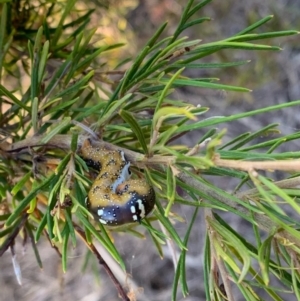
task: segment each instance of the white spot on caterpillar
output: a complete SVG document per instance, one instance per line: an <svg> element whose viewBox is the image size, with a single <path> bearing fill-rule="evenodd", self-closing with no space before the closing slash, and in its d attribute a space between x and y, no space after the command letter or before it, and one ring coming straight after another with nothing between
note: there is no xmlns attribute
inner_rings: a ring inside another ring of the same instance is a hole
<svg viewBox="0 0 300 301"><path fill-rule="evenodd" d="M97 214L98 212L98 216L102 216L104 213L103 209L98 209Z"/></svg>
<svg viewBox="0 0 300 301"><path fill-rule="evenodd" d="M141 211L140 216L142 218L144 218L146 214L145 213L145 207L141 199L138 199L137 201L139 210Z"/></svg>
<svg viewBox="0 0 300 301"><path fill-rule="evenodd" d="M136 214L134 215L133 216L133 220L136 221L138 220L138 218Z"/></svg>
<svg viewBox="0 0 300 301"><path fill-rule="evenodd" d="M136 211L135 206L131 206L130 209L132 213L135 213Z"/></svg>
<svg viewBox="0 0 300 301"><path fill-rule="evenodd" d="M100 223L105 224L107 224L107 221L104 220L100 218L100 220L99 218Z"/></svg>

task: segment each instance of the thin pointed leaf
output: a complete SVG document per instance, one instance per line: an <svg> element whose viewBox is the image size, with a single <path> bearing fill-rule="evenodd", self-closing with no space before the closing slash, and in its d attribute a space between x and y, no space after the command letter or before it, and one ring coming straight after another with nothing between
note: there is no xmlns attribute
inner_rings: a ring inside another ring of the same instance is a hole
<svg viewBox="0 0 300 301"><path fill-rule="evenodd" d="M119 114L122 118L130 127L135 135L141 146L145 154L148 154L148 149L144 134L142 129L139 124L136 120L128 111L122 110L119 113Z"/></svg>

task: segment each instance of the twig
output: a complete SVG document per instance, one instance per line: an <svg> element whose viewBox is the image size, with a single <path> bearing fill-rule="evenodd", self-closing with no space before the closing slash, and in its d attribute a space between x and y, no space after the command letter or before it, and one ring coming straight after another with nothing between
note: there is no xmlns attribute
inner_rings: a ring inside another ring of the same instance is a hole
<svg viewBox="0 0 300 301"><path fill-rule="evenodd" d="M277 181L272 184L275 184L277 187L282 188L292 188L296 187L300 185L300 176L292 178L281 180L282 181ZM250 189L237 194L235 196L241 199L255 194L258 193L258 189L256 188L252 188L254 189ZM269 188L264 185L262 185L261 188L263 188L265 190L269 190Z"/></svg>
<svg viewBox="0 0 300 301"><path fill-rule="evenodd" d="M250 161L232 160L222 159L217 156L213 160L216 166L236 169L237 170L251 171L256 170L273 170L294 171L300 171L300 160L286 160L264 161Z"/></svg>
<svg viewBox="0 0 300 301"><path fill-rule="evenodd" d="M231 160L223 159L216 155L213 161L216 166L230 168L247 171L258 170L273 170L296 171L300 171L300 160L294 160L252 161ZM57 148L70 150L72 135L56 135L46 144L41 144L40 142L43 138L43 136L35 136L12 144L0 143L0 151L10 154L17 152L19 153L24 152L28 152L28 148L31 147L43 146L46 148ZM100 140L93 140L93 144L95 147L112 149L122 149L129 160L135 163L139 167L161 164L169 165L175 163L176 159L174 156L163 156L155 155L149 158L148 158L142 154L118 147L110 143ZM78 136L78 147L80 148L83 143L89 136L82 134Z"/></svg>
<svg viewBox="0 0 300 301"><path fill-rule="evenodd" d="M174 272L176 272L177 267L178 263L178 258L175 245L173 240L167 238L166 241L168 247L173 263L174 268ZM158 222L163 234L167 236L166 237L168 237L167 231L163 224L159 221Z"/></svg>
<svg viewBox="0 0 300 301"><path fill-rule="evenodd" d="M130 300L126 294L122 286L115 276L98 251L95 246L91 243L87 242L85 233L79 226L74 223L73 224L75 229L77 233L84 242L91 252L95 255L98 260L99 264L102 265L108 275L114 284L119 294L124 301L130 301Z"/></svg>
<svg viewBox="0 0 300 301"><path fill-rule="evenodd" d="M227 274L223 261L219 259L217 254L215 253L215 249L213 243L212 243L215 238L214 239L214 234L210 229L210 227L207 221L207 218L205 218L208 231L208 234L210 238L210 248L211 250L212 262L216 262L222 279L228 301L234 301L234 297L230 283ZM212 212L212 209L208 208L204 208L205 216L211 219L214 219Z"/></svg>
<svg viewBox="0 0 300 301"><path fill-rule="evenodd" d="M51 246L56 252L61 259L62 257L62 255L60 251L56 245L52 243L48 233L45 229L44 232L43 230L44 234L48 240Z"/></svg>
<svg viewBox="0 0 300 301"><path fill-rule="evenodd" d="M28 148L42 146L45 148L51 149L56 148L61 149L70 150L72 137L71 135L56 135L45 144L41 144L40 142L43 138L43 136L35 136L9 145L0 143L0 151L4 152L8 155L12 156L16 153L17 154L28 152ZM134 162L140 169L146 166L162 164L171 164L175 163L175 156L162 156L156 155L148 159L145 155L130 150L121 148L110 143L100 140L92 140L92 144L94 147L111 149L112 150L121 150L125 152L126 157L129 161ZM80 149L83 143L89 136L85 135L78 135L78 149Z"/></svg>
<svg viewBox="0 0 300 301"><path fill-rule="evenodd" d="M0 248L0 258L4 253L13 243L15 239L19 232L25 224L27 220L28 216L28 213L24 213L19 223L16 227L7 238L4 242Z"/></svg>
<svg viewBox="0 0 300 301"><path fill-rule="evenodd" d="M143 301L150 301L150 300L144 292L142 287L139 287L135 282L131 275L129 274L121 268L119 264L113 258L109 252L100 242L96 241L95 240L95 245L103 258L114 274L127 292L127 296L129 297L130 301L136 301L141 299L136 297L138 296L136 295L143 293L142 297L141 297Z"/></svg>
<svg viewBox="0 0 300 301"><path fill-rule="evenodd" d="M192 156L199 153L200 149L207 145L210 140L211 142L211 138L210 137L206 139L200 143L195 145L194 147L190 149L186 155L188 156Z"/></svg>

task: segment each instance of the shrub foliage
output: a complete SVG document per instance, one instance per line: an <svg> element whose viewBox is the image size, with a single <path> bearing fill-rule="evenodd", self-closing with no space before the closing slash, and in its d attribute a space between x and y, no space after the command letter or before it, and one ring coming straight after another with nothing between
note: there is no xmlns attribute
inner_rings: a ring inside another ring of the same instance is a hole
<svg viewBox="0 0 300 301"><path fill-rule="evenodd" d="M276 276L284 287L280 290L291 290L299 298L299 272L300 224L298 219L286 213L285 208L290 207L299 214L299 152L276 152L279 146L300 136L299 132L270 139L267 135L276 131L277 124L271 124L253 133L244 133L225 144L221 140L225 133L214 127L231 121L300 105L299 100L226 116L205 117L208 107L195 106L183 100L175 100L172 92L182 87L189 87L240 92L250 92L247 88L218 83L216 78L192 78L188 69L229 68L249 63L249 61L216 62L209 59L214 53L227 49L232 52L236 49L248 51L279 51L280 47L269 45L269 39L297 34L295 30L257 33L255 31L273 18L268 16L232 36L219 41L204 43L199 40L190 40L184 36L185 30L193 26L208 26L210 18L201 16L201 9L211 1L188 1L173 36L162 37L167 24L163 24L134 58L121 57L112 68L108 63L109 55L123 44L108 45L95 40L96 29L89 26L93 9L81 9L75 0L59 1L39 1L34 5L29 2L13 1L2 4L0 31L0 188L1 206L0 255L13 246L14 240L24 232L31 237L37 262L42 267L37 242L45 237L55 246L62 261L62 270L67 271L68 250L81 238L109 274L123 300L129 300L124 290L111 272L92 242L99 241L125 270L125 266L110 236L111 229L93 221L84 201L92 180L91 173L78 153L84 140L90 136L96 145L123 149L138 174L143 173L155 188L157 197L154 212L141 222L162 257L162 244L169 239L173 240L181 252L174 275L172 300L176 300L178 285L185 297L189 292L185 274L185 260L190 231L200 209L205 211L206 241L204 248L204 275L207 300L235 300L231 289L235 286L247 300L259 300L254 287L265 289L272 300L283 300L277 288L269 286L271 277ZM251 223L256 243L252 244L220 217L219 210L237 215ZM175 203L194 208L194 214L184 238L177 233L173 223L183 219L172 210ZM239 182L233 195L208 182L206 175L236 178ZM204 134L194 146L182 145L179 139L200 129ZM132 224L116 230L144 238L144 229ZM279 170L287 172L283 180L263 176L263 170ZM268 137L261 143L255 143L254 138L261 135ZM241 192L241 187L249 187ZM163 233L158 223L164 228Z"/></svg>

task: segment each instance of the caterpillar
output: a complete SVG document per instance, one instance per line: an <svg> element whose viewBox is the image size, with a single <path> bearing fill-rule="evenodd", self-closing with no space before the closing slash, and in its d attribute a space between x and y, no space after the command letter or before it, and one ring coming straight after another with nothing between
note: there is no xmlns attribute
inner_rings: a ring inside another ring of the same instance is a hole
<svg viewBox="0 0 300 301"><path fill-rule="evenodd" d="M124 152L120 150L110 150L103 148L97 148L92 146L91 141L88 139L83 142L81 149L81 155L88 165L100 171L90 189L86 199L86 203L90 211L93 215L100 223L111 226L123 225L128 223L139 222L152 211L155 203L155 193L153 187L148 184L145 179L130 179L130 163L126 158Z"/></svg>

